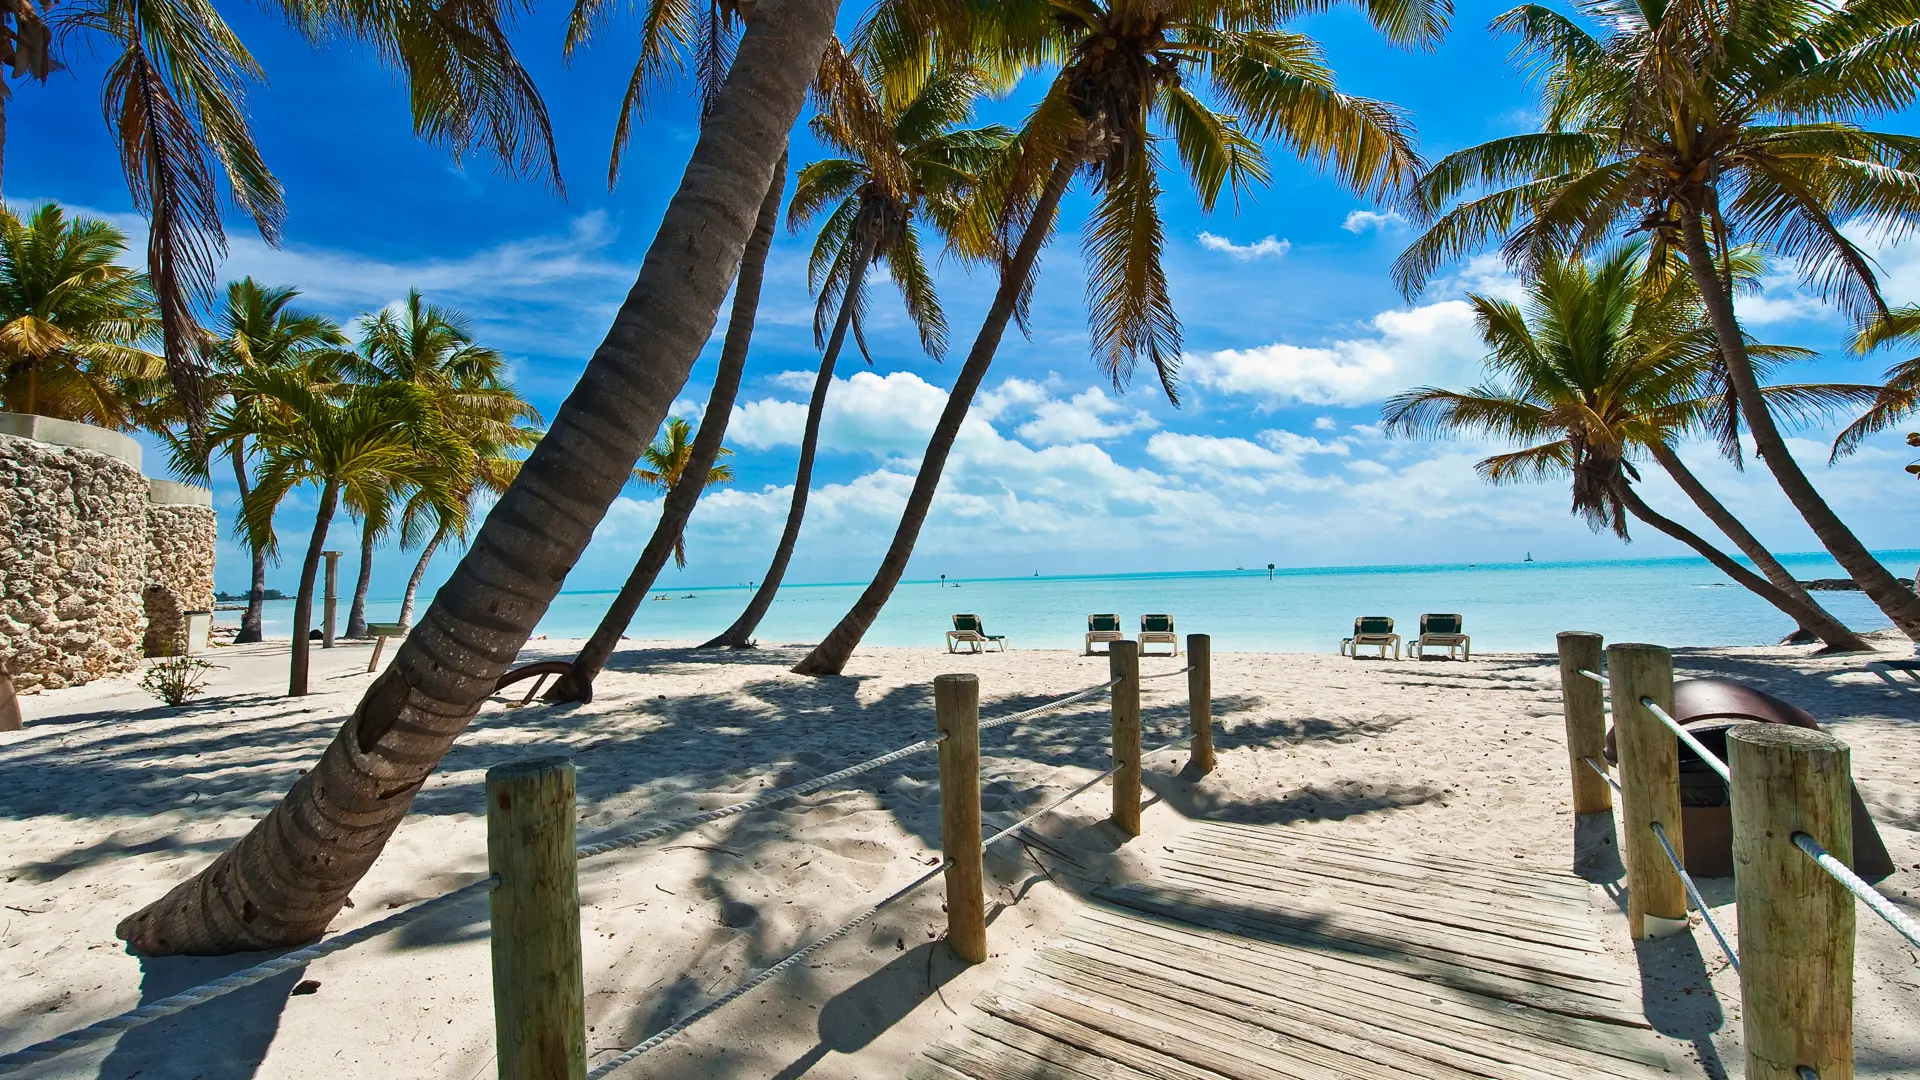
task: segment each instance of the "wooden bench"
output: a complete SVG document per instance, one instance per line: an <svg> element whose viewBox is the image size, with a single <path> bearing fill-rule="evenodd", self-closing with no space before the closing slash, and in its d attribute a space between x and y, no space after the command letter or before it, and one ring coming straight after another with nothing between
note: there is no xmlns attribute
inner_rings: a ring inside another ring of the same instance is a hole
<svg viewBox="0 0 1920 1080"><path fill-rule="evenodd" d="M406 627L398 623L367 623L367 633L375 639L375 647L368 664L366 671L371 674L376 668L382 654L386 640L390 637L400 637L407 633Z"/></svg>

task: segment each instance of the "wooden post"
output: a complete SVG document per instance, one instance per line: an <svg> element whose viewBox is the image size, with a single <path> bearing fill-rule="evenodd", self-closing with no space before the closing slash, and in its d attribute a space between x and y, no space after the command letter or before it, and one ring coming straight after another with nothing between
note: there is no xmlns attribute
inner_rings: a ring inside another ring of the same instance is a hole
<svg viewBox="0 0 1920 1080"><path fill-rule="evenodd" d="M1583 759L1590 758L1600 766L1605 767L1605 699L1603 685L1578 673L1583 669L1598 674L1602 671L1603 639L1598 633L1569 631L1557 635L1563 697L1564 723L1571 768L1573 809L1577 815L1610 811L1613 805L1611 788L1606 779Z"/></svg>
<svg viewBox="0 0 1920 1080"><path fill-rule="evenodd" d="M22 730L23 720L16 691L10 673L4 664L0 664L0 731L9 731Z"/></svg>
<svg viewBox="0 0 1920 1080"><path fill-rule="evenodd" d="M566 757L545 757L495 766L486 773L489 863L501 880L490 894L492 972L499 1080L583 1080L586 1069L584 1002L575 847L574 767Z"/></svg>
<svg viewBox="0 0 1920 1080"><path fill-rule="evenodd" d="M963 963L981 963L987 958L982 837L979 747L979 682L975 674L942 674L935 678L936 721L943 739L939 745L940 796L942 820L941 843L945 868L949 948Z"/></svg>
<svg viewBox="0 0 1920 1080"><path fill-rule="evenodd" d="M336 620L338 563L343 553L339 551L322 551L325 560L324 589L323 648L329 649L334 648Z"/></svg>
<svg viewBox="0 0 1920 1080"><path fill-rule="evenodd" d="M1685 888L1650 826L1659 821L1676 854L1684 858L1679 795L1678 740L1639 700L1646 696L1671 714L1673 703L1672 665L1668 649L1646 644L1614 644L1605 649L1620 771L1624 849L1628 886L1628 911L1631 936L1637 940L1679 933L1688 929Z"/></svg>
<svg viewBox="0 0 1920 1080"><path fill-rule="evenodd" d="M1828 733L1782 725L1752 724L1731 728L1728 737L1736 901L1748 1080L1798 1080L1797 1067L1810 1066L1822 1080L1852 1080L1852 1009L1855 939L1855 899L1791 841L1802 831L1843 863L1851 863L1853 849L1849 747Z"/></svg>
<svg viewBox="0 0 1920 1080"><path fill-rule="evenodd" d="M1210 635L1189 633L1186 638L1189 661L1188 683L1191 730L1190 758L1196 770L1203 775L1212 772L1216 766L1212 734L1210 647Z"/></svg>
<svg viewBox="0 0 1920 1080"><path fill-rule="evenodd" d="M1141 831L1141 761L1142 747L1138 642L1130 640L1120 640L1109 643L1110 676L1122 680L1111 690L1113 735L1112 759L1118 770L1113 777L1112 800L1112 820L1129 836L1138 836Z"/></svg>

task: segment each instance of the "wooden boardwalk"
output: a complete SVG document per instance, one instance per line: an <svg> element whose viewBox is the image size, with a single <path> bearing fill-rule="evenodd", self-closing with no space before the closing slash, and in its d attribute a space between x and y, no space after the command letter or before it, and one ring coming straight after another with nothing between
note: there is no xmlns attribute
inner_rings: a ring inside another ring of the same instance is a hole
<svg viewBox="0 0 1920 1080"><path fill-rule="evenodd" d="M929 1049L910 1075L916 1080L1414 1080L1573 1080L1667 1076L1668 1064L1639 1009L1637 981L1600 950L1586 883L1564 872L1386 850L1366 843L1283 828L1204 823L1156 854L1163 868L1154 882L1097 890L1105 904L1077 918L1065 937L976 1001L965 1035Z"/></svg>

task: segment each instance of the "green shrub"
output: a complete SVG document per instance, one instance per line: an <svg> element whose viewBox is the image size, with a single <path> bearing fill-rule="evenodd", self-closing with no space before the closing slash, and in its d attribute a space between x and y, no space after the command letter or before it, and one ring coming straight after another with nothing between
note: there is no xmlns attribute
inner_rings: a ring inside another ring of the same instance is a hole
<svg viewBox="0 0 1920 1080"><path fill-rule="evenodd" d="M194 657L178 656L155 661L148 669L140 683L143 689L171 706L177 707L202 694L210 672L217 669L216 665Z"/></svg>

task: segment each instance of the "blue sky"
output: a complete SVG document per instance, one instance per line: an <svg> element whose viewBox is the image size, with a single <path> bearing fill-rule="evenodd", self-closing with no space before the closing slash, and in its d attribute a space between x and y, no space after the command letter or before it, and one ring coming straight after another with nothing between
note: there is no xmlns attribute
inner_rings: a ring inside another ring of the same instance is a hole
<svg viewBox="0 0 1920 1080"><path fill-rule="evenodd" d="M1630 548L1571 519L1562 487L1487 488L1470 468L1491 446L1386 440L1375 426L1384 397L1415 384L1462 386L1476 380L1479 352L1461 294L1515 287L1493 258L1469 260L1411 303L1394 291L1386 269L1409 236L1404 223L1275 153L1272 185L1203 217L1182 180L1167 182L1168 271L1186 335L1184 407L1171 408L1149 376L1117 395L1088 359L1077 232L1088 203L1069 198L1058 239L1043 256L1031 340L1009 334L963 434L909 576L1199 569L1277 562L1289 566L1656 556L1683 550L1643 528ZM410 286L473 317L482 340L508 353L521 389L549 414L565 396L626 291L693 143L693 112L684 98L664 98L637 133L618 189L604 186L607 147L632 53L630 27L615 25L570 65L559 60L561 7L543 6L516 33L555 119L568 195L498 177L485 159L461 163L412 135L403 88L363 51L344 44L315 49L251 6L221 5L270 77L249 99L264 156L289 191L285 244L272 250L237 216L225 273L302 287L307 305L345 319L398 300ZM939 272L954 345L944 365L923 356L886 286L876 291L871 337L876 366L842 358L805 534L790 581L863 580L888 541L926 437L995 284L988 273ZM808 239L782 232L774 250L747 377L729 435L738 481L703 501L689 534L691 566L663 577L662 586L740 583L760 575L786 511L804 402L815 361L804 262ZM1530 90L1506 65L1507 46L1484 29L1503 4L1463 3L1448 42L1428 54L1387 49L1355 15L1337 12L1311 21L1347 89L1408 108L1429 158L1530 124ZM52 199L138 227L99 111L100 57L79 54L45 86L17 85L9 106L6 193L16 203ZM1795 447L1825 494L1872 547L1908 547L1919 522L1901 431L1882 436L1835 469L1825 467L1828 433L1811 431ZM1844 321L1805 296L1785 271L1743 309L1754 333L1827 352L1804 376L1869 381L1894 358L1844 355ZM1684 456L1776 551L1817 546L1762 470L1740 474L1695 445ZM609 588L623 578L651 529L658 500L635 490L616 504L567 588ZM1877 247L1891 300L1920 302L1920 246ZM288 501L279 520L287 550L298 552L311 525L311 492ZM375 596L398 594L413 558L387 547L376 561ZM718 330L675 411L697 419L717 351ZM1648 477L1648 501L1705 532L1705 522L1661 479ZM229 539L222 548L220 587L244 587L246 559ZM297 557L274 568L272 584L292 591ZM801 133L794 146L795 168L819 153ZM1025 107L1020 95L987 111L1011 120ZM356 533L342 521L332 544L352 551ZM215 484L218 504L235 501L230 477ZM441 558L428 582L443 580L454 560ZM1880 126L1913 132L1910 116Z"/></svg>

